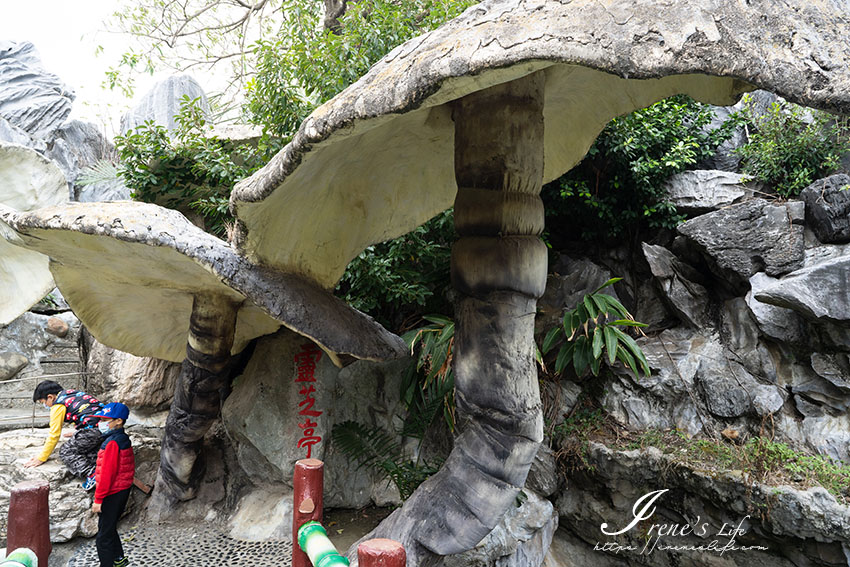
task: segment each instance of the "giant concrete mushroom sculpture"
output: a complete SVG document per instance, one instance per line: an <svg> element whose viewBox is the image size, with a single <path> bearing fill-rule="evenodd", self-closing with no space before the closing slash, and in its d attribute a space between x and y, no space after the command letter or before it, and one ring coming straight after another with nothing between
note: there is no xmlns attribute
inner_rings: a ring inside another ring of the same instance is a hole
<svg viewBox="0 0 850 567"><path fill-rule="evenodd" d="M67 202L69 194L66 178L56 165L33 150L19 145L0 143L0 203L19 211L25 211ZM6 325L48 294L54 287L46 256L11 244L0 237L0 325ZM0 222L0 235L15 239L9 227Z"/></svg>
<svg viewBox="0 0 850 567"><path fill-rule="evenodd" d="M337 361L349 357L377 360L400 357L406 352L403 342L367 317L305 279L252 264L225 243L193 225L179 212L146 203L113 202L105 203L79 203L21 213L0 206L0 217L14 232L15 243L50 257L50 268L69 305L97 339L110 346L141 356L150 356L183 363L164 433L157 491L149 511L162 517L174 501L193 498L201 470L196 464L203 437L220 410L220 390L226 385L228 361L255 337L273 332L282 324L316 342Z"/></svg>
<svg viewBox="0 0 850 567"><path fill-rule="evenodd" d="M291 142L265 168L235 187L230 208L239 219L236 245L255 261L305 275L328 288L338 280L348 262L367 245L405 233L454 203L458 240L452 252L452 280L461 295L456 311L455 375L460 435L442 470L426 481L402 507L381 524L371 536L396 538L406 545L409 565L432 565L442 555L458 553L474 546L496 525L521 489L542 436L542 421L533 354L532 326L536 302L545 285L546 252L538 237L543 227L543 206L538 195L541 186L576 165L608 120L680 92L713 104L731 104L744 92L760 86L801 104L850 115L850 24L840 2L705 0L687 2L575 0L571 2L492 0L479 3L441 28L396 48L355 84L308 116Z"/></svg>

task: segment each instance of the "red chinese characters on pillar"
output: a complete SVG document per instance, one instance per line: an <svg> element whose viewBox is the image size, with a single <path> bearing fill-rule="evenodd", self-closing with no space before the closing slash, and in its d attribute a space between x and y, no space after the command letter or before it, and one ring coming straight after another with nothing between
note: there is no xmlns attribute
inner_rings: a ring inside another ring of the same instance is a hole
<svg viewBox="0 0 850 567"><path fill-rule="evenodd" d="M298 427L302 429L302 436L297 443L298 448L307 448L306 458L311 458L312 446L322 441L321 436L315 435L318 424L316 420L323 412L314 408L316 400L313 395L316 391L315 385L316 381L314 376L317 363L322 358L322 351L312 343L306 343L301 346L301 351L296 354L294 358L296 366L296 377L295 382L302 384L299 393L302 397L298 405L298 414L303 420L298 423Z"/></svg>

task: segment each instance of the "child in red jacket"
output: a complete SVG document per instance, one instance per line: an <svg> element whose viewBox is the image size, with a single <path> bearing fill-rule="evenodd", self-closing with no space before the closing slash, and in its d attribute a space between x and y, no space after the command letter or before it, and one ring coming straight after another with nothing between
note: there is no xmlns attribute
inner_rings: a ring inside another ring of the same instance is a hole
<svg viewBox="0 0 850 567"><path fill-rule="evenodd" d="M117 523L127 503L135 472L134 455L130 440L124 431L123 426L129 416L129 410L126 405L119 403L108 403L98 415L101 419L98 426L104 438L97 456L96 473L96 486L92 512L100 514L96 542L96 546L101 567L125 567L130 563L125 556L117 529Z"/></svg>

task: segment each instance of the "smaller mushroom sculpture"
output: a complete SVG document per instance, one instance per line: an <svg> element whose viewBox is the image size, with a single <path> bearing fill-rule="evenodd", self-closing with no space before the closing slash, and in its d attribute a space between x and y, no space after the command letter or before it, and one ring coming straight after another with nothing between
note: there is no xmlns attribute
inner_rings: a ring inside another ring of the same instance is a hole
<svg viewBox="0 0 850 567"><path fill-rule="evenodd" d="M12 144L0 143L0 203L15 210L26 211L67 202L69 193L65 176L57 166L30 148ZM47 256L11 244L17 238L9 226L0 222L0 276L0 325L6 325L44 297L54 288L53 278L49 270Z"/></svg>
<svg viewBox="0 0 850 567"><path fill-rule="evenodd" d="M157 491L148 511L158 516L166 515L175 501L194 497L201 472L197 464L204 435L220 411L220 390L226 385L228 361L255 337L274 332L281 324L315 341L339 364L352 358L382 360L405 355L404 342L363 314L351 308L325 290L296 274L286 274L254 264L236 253L228 244L194 226L181 213L150 204L131 202L79 203L22 213L0 206L0 218L10 230L13 243L49 257L50 270L73 311L101 343L133 354L183 362L164 434Z"/></svg>

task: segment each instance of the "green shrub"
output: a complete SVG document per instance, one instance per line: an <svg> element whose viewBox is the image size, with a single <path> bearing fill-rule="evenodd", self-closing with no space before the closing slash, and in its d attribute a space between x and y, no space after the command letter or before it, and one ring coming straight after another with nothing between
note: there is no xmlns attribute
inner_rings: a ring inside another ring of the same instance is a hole
<svg viewBox="0 0 850 567"><path fill-rule="evenodd" d="M846 119L839 119L825 112L805 108L786 102L773 102L763 115L757 115L751 98L745 98L745 103L738 119L749 126L749 142L736 151L742 156L742 171L754 180L764 183L783 197L795 196L814 181L832 173L838 168L842 155L850 151L850 133Z"/></svg>
<svg viewBox="0 0 850 567"><path fill-rule="evenodd" d="M227 225L233 221L228 211L229 194L234 184L263 165L268 157L247 144L237 145L211 136L198 99L191 100L184 95L180 112L176 117L177 127L170 135L165 127L148 122L116 138L116 150L121 161L117 171L130 190L134 199L176 209L185 213L195 212L203 218L206 230L221 237L225 235Z"/></svg>
<svg viewBox="0 0 850 567"><path fill-rule="evenodd" d="M673 228L684 218L666 198L664 181L674 174L685 170L712 156L718 145L732 134L734 123L728 123L717 129L706 130L713 116L710 106L699 103L684 95L677 95L613 120L605 128L590 148L586 157L574 168L558 180L545 186L542 194L546 208L548 236L554 240L593 240L620 237L652 228Z"/></svg>
<svg viewBox="0 0 850 567"><path fill-rule="evenodd" d="M555 371L559 374L571 366L577 377L582 378L589 370L594 376L598 376L603 360L612 366L619 360L638 377L641 370L649 377L650 370L644 354L633 338L624 332L621 328L645 327L646 324L635 321L622 304L614 297L600 292L605 288L614 284L623 278L612 278L593 292L586 294L576 307L565 312L561 324L550 330L545 337L541 349L543 355L547 354L556 345L561 344L555 363ZM603 358L603 352L608 355Z"/></svg>
<svg viewBox="0 0 850 567"><path fill-rule="evenodd" d="M322 14L312 3L296 2L286 10L282 27L276 39L260 41L257 45L257 74L248 84L248 99L245 109L249 120L264 127L269 134L284 138L290 137L305 117L315 108L353 83L376 62L401 43L437 27L460 13L475 2L468 0L372 0L368 2L349 3L347 11L340 21L342 33L334 33L323 28L321 21Z"/></svg>
<svg viewBox="0 0 850 567"><path fill-rule="evenodd" d="M445 294L450 286L449 263L454 234L453 213L449 209L407 234L393 240L367 247L361 254L350 263L337 288L337 294L354 307L369 314L390 329L403 329L412 319L418 319L422 313L433 312L450 313L452 308Z"/></svg>

